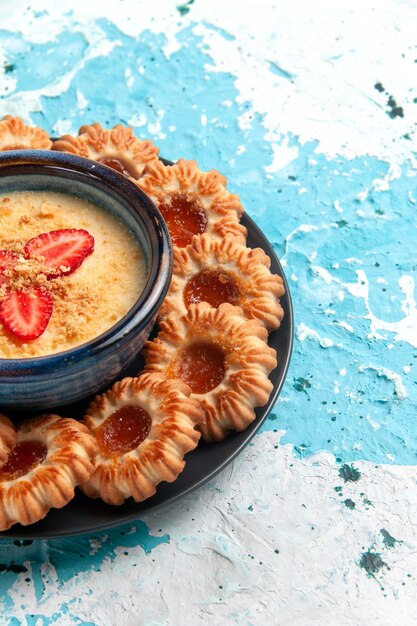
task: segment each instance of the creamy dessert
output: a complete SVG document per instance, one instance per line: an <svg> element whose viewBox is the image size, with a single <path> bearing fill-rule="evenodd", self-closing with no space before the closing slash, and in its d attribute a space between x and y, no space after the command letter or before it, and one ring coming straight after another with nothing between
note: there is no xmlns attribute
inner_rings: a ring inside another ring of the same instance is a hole
<svg viewBox="0 0 417 626"><path fill-rule="evenodd" d="M26 191L0 195L0 358L27 358L50 355L78 346L93 339L112 327L130 310L143 290L146 280L146 267L142 251L132 233L112 215L99 206L79 197L48 191Z"/></svg>

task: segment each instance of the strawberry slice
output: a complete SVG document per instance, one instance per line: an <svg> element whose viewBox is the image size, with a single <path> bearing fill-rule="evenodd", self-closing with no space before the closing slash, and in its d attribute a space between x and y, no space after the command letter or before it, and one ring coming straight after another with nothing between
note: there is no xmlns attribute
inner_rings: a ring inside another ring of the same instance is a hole
<svg viewBox="0 0 417 626"><path fill-rule="evenodd" d="M26 290L16 290L10 291L6 297L0 304L0 320L7 329L17 337L23 340L31 340L36 339L43 334L47 326L52 313L53 307L52 299L49 293L46 289L39 287L32 287Z"/></svg>
<svg viewBox="0 0 417 626"><path fill-rule="evenodd" d="M94 239L85 229L62 229L41 234L30 240L25 246L25 252L28 257L42 260L47 269L52 271L47 277L52 278L72 273L81 265L85 258L93 252L94 248Z"/></svg>

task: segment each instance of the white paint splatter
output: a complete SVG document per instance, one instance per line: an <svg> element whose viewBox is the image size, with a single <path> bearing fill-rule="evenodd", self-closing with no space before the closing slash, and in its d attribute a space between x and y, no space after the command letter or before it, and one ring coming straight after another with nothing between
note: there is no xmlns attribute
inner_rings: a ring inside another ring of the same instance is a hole
<svg viewBox="0 0 417 626"><path fill-rule="evenodd" d="M397 373L393 371L383 367L379 367L371 365L362 365L357 369L361 372L368 370L372 370L376 372L379 377L383 377L393 382L394 386L394 392L399 400L405 400L408 396L407 391L402 381L401 376Z"/></svg>
<svg viewBox="0 0 417 626"><path fill-rule="evenodd" d="M370 290L369 281L364 270L361 269L356 271L357 277L357 283L345 283L335 277L327 270L319 266L314 265L311 269L317 277L321 278L325 284L335 283L340 285L350 293L353 297L363 299L366 312L364 318L369 320L370 324L370 331L367 338L371 338L386 339L379 331L388 331L393 333L395 342L404 341L417 348L417 310L416 301L414 295L415 287L414 278L410 275L405 275L401 276L398 282L399 286L405 297L401 303L401 311L405 314L403 318L395 322L391 322L381 319L374 314L370 307ZM343 326L349 331L353 331L352 327L344 322L336 322L336 324ZM363 263L358 259L354 258L350 258L345 260L350 263ZM343 290L338 290L338 297L341 302L344 298Z"/></svg>
<svg viewBox="0 0 417 626"><path fill-rule="evenodd" d="M344 321L335 321L334 324L336 326L343 328L351 333L354 333L353 328L351 325Z"/></svg>
<svg viewBox="0 0 417 626"><path fill-rule="evenodd" d="M281 138L275 134L269 133L265 138L270 141L273 152L273 162L268 166L264 168L267 173L274 173L284 168L297 158L299 152L297 146L289 146L289 141L288 137Z"/></svg>
<svg viewBox="0 0 417 626"><path fill-rule="evenodd" d="M365 418L372 427L374 430L378 430L381 426L381 424L371 419L370 415L368 413Z"/></svg>
<svg viewBox="0 0 417 626"><path fill-rule="evenodd" d="M386 0L376 20L369 2L343 12L343 23L340 19L340 12L330 0L322 0L320 12L327 17L318 23L315 3L302 2L302 12L299 3L285 3L265 5L262 10L262 20L252 20L257 8L255 0L249 0L236 11L233 4L228 9L221 0L212 0L210 22L239 38L239 49L233 41L226 41L222 34L200 23L194 31L202 36L214 61L211 71L226 71L236 76L235 84L240 94L238 100L250 102L252 111L264 115L264 126L272 133L287 133L300 137L302 142L319 139L317 150L333 156L342 154L348 158L370 154L396 164L409 159L413 162L417 144L413 131L412 96L407 79L415 70L413 53L404 54L404 50L413 50L415 35L408 11L399 12L395 0ZM405 115L392 120L387 113L387 95L376 90L374 86L378 79L378 68L385 68L385 76L389 74L389 88L404 108ZM367 29L356 28L365 17L373 23L371 43ZM193 19L207 19L203 5L196 5ZM281 25L279 29L265 30L265 22ZM329 37L329 32L338 33L338 37ZM320 98L316 97L318 83L320 87ZM388 37L391 45L385 45Z"/></svg>
<svg viewBox="0 0 417 626"><path fill-rule="evenodd" d="M81 111L86 108L87 104L88 106L88 101L85 97L81 90L77 88L76 92L77 102L77 106L80 111Z"/></svg>
<svg viewBox="0 0 417 626"><path fill-rule="evenodd" d="M333 278L329 271L326 269L316 265L312 265L311 268L312 272L317 276L323 280L326 284L331 284L333 280Z"/></svg>
<svg viewBox="0 0 417 626"><path fill-rule="evenodd" d="M389 331L395 335L394 339L396 342L400 341L404 341L417 348L417 309L414 294L415 285L413 277L408 275L401 276L398 282L399 286L405 297L401 304L401 310L404 314L403 318L396 322L389 322L381 319L372 313L369 302L369 283L366 274L362 269L357 271L358 282L355 284L346 284L344 285L351 294L355 296L363 299L367 312L366 318L370 320L370 332L369 337L384 338L378 331Z"/></svg>
<svg viewBox="0 0 417 626"><path fill-rule="evenodd" d="M303 341L307 339L311 339L318 342L322 348L328 348L333 346L333 341L329 338L321 337L318 332L310 328L303 323L299 323L297 327L296 335L299 340Z"/></svg>

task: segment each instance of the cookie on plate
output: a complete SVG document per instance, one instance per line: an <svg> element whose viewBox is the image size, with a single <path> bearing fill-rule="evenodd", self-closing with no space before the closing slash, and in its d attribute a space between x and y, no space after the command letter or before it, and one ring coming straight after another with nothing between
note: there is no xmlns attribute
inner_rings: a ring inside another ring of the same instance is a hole
<svg viewBox="0 0 417 626"><path fill-rule="evenodd" d="M246 239L246 228L238 222L243 212L243 208L238 196L227 191L225 177L215 170L207 172L202 172L195 161L180 160L173 165L166 166L160 161L152 162L146 169L143 176L137 184L155 203L167 223L175 250L186 246L191 243L193 237L208 233L214 238L219 239L230 233L237 237L242 244Z"/></svg>
<svg viewBox="0 0 417 626"><path fill-rule="evenodd" d="M0 414L0 468L6 461L9 453L16 443L16 434L14 426L12 422L4 415Z"/></svg>
<svg viewBox="0 0 417 626"><path fill-rule="evenodd" d="M149 140L142 141L135 137L131 128L118 124L109 130L105 129L98 123L80 127L78 136L65 135L53 143L53 150L67 152L99 162L112 168L134 181L140 178L146 165L157 160L159 149Z"/></svg>
<svg viewBox="0 0 417 626"><path fill-rule="evenodd" d="M94 437L99 450L95 460L95 470L91 477L81 488L87 496L101 499L110 504L119 505L131 496L138 502L150 497L155 493L157 485L162 481L173 482L185 466L184 455L196 447L200 437L194 426L202 419L202 411L198 402L190 397L190 388L179 380L164 380L160 375L147 373L135 378L125 378L92 402L84 419L85 423Z"/></svg>
<svg viewBox="0 0 417 626"><path fill-rule="evenodd" d="M178 250L175 259L172 279L169 291L159 312L160 320L172 313L182 315L186 313L190 305L205 301L215 308L226 302L241 307L246 318L257 320L265 326L269 332L279 327L284 314L279 299L285 292L282 277L270 273L270 259L261 248L252 249L240 244L232 235L226 235L222 240L214 239L205 234L198 238L194 238L193 242L185 248Z"/></svg>
<svg viewBox="0 0 417 626"><path fill-rule="evenodd" d="M97 451L96 443L85 425L73 419L60 417L56 415L46 415L24 422L16 431L16 444L9 454L5 463L0 468L0 530L5 530L17 522L26 525L42 520L51 508L61 508L73 498L75 486L87 480L93 471L93 459Z"/></svg>
<svg viewBox="0 0 417 626"><path fill-rule="evenodd" d="M38 127L25 124L21 118L7 115L0 121L0 151L31 149L43 149L47 150L51 148L52 143L47 132Z"/></svg>
<svg viewBox="0 0 417 626"><path fill-rule="evenodd" d="M266 405L273 387L268 375L277 365L275 350L267 345L268 331L257 321L244 319L240 308L227 303L222 304L216 309L205 302L191 305L186 315L179 317L172 315L161 322L161 331L153 341L148 341L145 347L146 371L156 371L167 379L178 378L191 387L191 397L199 401L204 409L204 416L198 427L206 441L218 441L224 438L230 430L244 431L255 418L255 407Z"/></svg>

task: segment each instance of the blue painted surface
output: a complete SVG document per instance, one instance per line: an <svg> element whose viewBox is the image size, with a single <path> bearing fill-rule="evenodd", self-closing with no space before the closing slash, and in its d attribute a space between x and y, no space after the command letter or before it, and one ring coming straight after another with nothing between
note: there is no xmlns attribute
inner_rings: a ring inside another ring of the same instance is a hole
<svg viewBox="0 0 417 626"><path fill-rule="evenodd" d="M404 296L397 283L402 275L416 276L417 258L412 234L415 220L415 206L410 200L416 189L416 179L403 172L401 177L391 182L388 191L371 191L363 201L357 198L377 178L383 178L388 172L388 164L372 158L328 160L325 156L314 153L315 144L300 146L299 157L271 181L270 200L264 212L255 218L268 235L281 259L285 259L295 311L295 326L302 322L333 342L332 346L323 348L314 340L295 341L295 350L283 396L288 400L276 406L274 418L267 421L265 428L281 428L287 431L283 441L303 445L302 454L307 455L323 450L332 451L344 461L360 459L388 464L387 452L397 464L415 464L417 460L416 435L417 384L416 349L404 341L396 342L393 332L383 331L383 339L367 338L370 331L364 300L344 291L344 300L340 301L338 295L342 283L354 285L358 281L357 270L365 271L370 287L370 308L376 317L393 323L405 317L401 307ZM408 397L402 400L397 397L393 382L372 370L359 371L362 365L378 368L384 367L402 375ZM312 266L320 266L329 272L335 281L327 285L315 276ZM315 232L297 232L286 247L284 240L301 223L318 227ZM337 325L341 321L350 324L353 333ZM343 209L339 214L334 206L335 199ZM274 225L269 224L273 211L277 217ZM340 385L340 393L334 393L335 380ZM381 426L376 431L367 418ZM403 366L412 368L406 377ZM347 369L344 377L339 375L340 369ZM309 381L304 389L300 378ZM313 158L315 165L307 165Z"/></svg>
<svg viewBox="0 0 417 626"><path fill-rule="evenodd" d="M312 339L296 340L292 363L282 397L264 428L286 430L284 442L293 443L298 456L308 456L320 450L333 451L341 463L359 459L382 463L416 464L417 421L416 354L411 345L384 331L382 339L368 338L370 328L364 301L345 290L343 301L337 296L342 284L356 284L358 270L364 270L370 285L370 307L374 314L387 322L402 319L401 301L405 298L397 283L402 275L416 276L415 236L410 236L414 225L416 181L406 170L383 191L371 190L363 201L357 197L377 179L388 175L388 164L375 158L329 159L316 152L317 143L300 144L295 136L290 143L298 149L298 157L285 168L275 173L264 173L273 156L261 115L254 114L249 129L241 130L235 120L251 106L247 103L238 104L233 74L206 71L212 61L199 36L195 35L192 24L183 28L177 37L181 48L167 60L162 50L167 38L145 30L136 37L126 36L107 20L96 20L110 42L118 42L108 55L87 60L76 73L67 90L55 97L41 97L42 112L32 112L32 120L52 133L57 122L66 118L75 133L80 125L98 120L105 126L128 122L132 116L145 115L149 122L159 122L166 136L154 139L164 156L175 159L181 156L197 159L202 169L217 167L228 177L230 190L239 193L246 209L272 241L279 257L284 260L294 303L296 325L303 324L334 343L329 348ZM140 547L147 553L170 538L150 536L144 523L139 522L136 530L115 528L95 552L90 538L35 543L19 547L6 540L0 543L3 562L27 568L39 601L45 593L47 577L40 569L44 562L55 567L60 585L83 572L99 569L106 559L115 559L116 546ZM27 44L19 34L2 30L0 37L19 90L41 88L61 75L64 59L68 67L77 63L88 49L85 37L69 28L49 44ZM6 612L14 607L8 592L18 576L12 571L0 572L0 592ZM392 381L376 372L382 366L401 375L408 397L399 399ZM26 624L57 624L71 608L63 601L60 613L48 618L28 614ZM270 63L267 70L291 81L290 71ZM313 266L324 268L333 277L330 283L318 279ZM302 224L311 225L318 229L296 233L285 243L286 238ZM83 110L78 105L77 89L89 103ZM129 88L122 70L129 69L134 79ZM140 138L149 136L143 127L135 128ZM218 28L217 32L229 41L232 36ZM340 321L351 325L352 333L339 325ZM48 46L54 53L43 63ZM11 616L9 624L15 626L22 623ZM143 75L137 72L138 64L144 67ZM201 115L205 115L208 123L202 124ZM412 368L406 376L402 367ZM344 210L338 213L335 202ZM371 422L381 425L376 431ZM34 58L37 71L32 73ZM360 370L361 366L376 368Z"/></svg>
<svg viewBox="0 0 417 626"><path fill-rule="evenodd" d="M0 30L0 40L7 53L7 62L15 68L14 72L17 79L15 90L11 91L9 95L15 92L42 89L51 82L51 78L56 78L60 76L83 58L88 44L84 36L80 33L72 33L64 30L57 38L42 44L35 44L26 41L16 33L5 30Z"/></svg>

